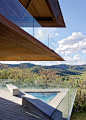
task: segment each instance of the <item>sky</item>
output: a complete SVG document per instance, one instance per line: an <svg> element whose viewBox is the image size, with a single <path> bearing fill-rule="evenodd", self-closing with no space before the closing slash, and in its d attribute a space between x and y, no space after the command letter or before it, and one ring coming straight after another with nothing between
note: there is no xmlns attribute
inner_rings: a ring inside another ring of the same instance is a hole
<svg viewBox="0 0 86 120"><path fill-rule="evenodd" d="M66 60L62 62L58 61L26 61L26 63L31 63L39 65L55 65L62 64L77 65L81 65L86 64L86 0L59 0L59 2L63 16L65 22L66 28L35 28L34 36L39 40L44 43L44 44L48 46L61 56L61 57L65 59ZM0 63L17 64L21 63L20 61L3 61ZM28 28L23 28L23 29L32 34L31 32L32 30ZM49 35L49 46L48 43L48 33ZM21 62L23 63L24 61Z"/></svg>

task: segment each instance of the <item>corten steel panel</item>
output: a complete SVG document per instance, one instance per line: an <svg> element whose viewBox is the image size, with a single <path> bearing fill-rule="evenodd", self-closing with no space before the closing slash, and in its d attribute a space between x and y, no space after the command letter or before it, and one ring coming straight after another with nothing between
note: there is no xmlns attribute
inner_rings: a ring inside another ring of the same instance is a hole
<svg viewBox="0 0 86 120"><path fill-rule="evenodd" d="M4 16L0 15L0 61L64 61L64 59L59 55L49 48L42 43L26 32L10 21L6 18Z"/></svg>
<svg viewBox="0 0 86 120"><path fill-rule="evenodd" d="M63 17L60 7L58 0L29 0L27 3L27 0L26 1L22 0L18 0L27 10L37 21L42 27L65 27L65 23Z"/></svg>

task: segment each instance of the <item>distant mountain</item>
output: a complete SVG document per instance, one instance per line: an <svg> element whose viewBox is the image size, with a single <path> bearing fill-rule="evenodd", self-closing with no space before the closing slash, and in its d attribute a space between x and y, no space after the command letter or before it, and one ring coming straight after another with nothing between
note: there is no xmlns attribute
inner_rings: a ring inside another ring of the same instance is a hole
<svg viewBox="0 0 86 120"><path fill-rule="evenodd" d="M44 66L46 69L50 68L54 69L52 68L56 69L55 68L57 69L64 70L78 70L85 71L86 69L86 65L72 65L60 64L61 65L56 65L48 66Z"/></svg>
<svg viewBox="0 0 86 120"><path fill-rule="evenodd" d="M59 69L65 70L69 69L69 65L63 64L59 64L61 65L56 65L48 66L44 66L44 68L48 69L49 68L56 69L54 68Z"/></svg>
<svg viewBox="0 0 86 120"><path fill-rule="evenodd" d="M82 72L86 71L86 65L70 65L62 64L58 65L46 66L37 65L29 63L24 63L20 64L0 64L0 69L4 69L2 68L7 69L10 67L14 68L13 67L25 68L29 68L34 72L38 72L40 68L41 69L43 68L46 69L51 69L56 70L59 72L57 74L64 76L65 75L73 75L82 74Z"/></svg>
<svg viewBox="0 0 86 120"><path fill-rule="evenodd" d="M26 67L28 68L36 66L36 65L29 63L22 63L20 64L0 64L0 68L3 68L1 69L8 67L8 68L10 67L14 68L12 67L17 67L21 68Z"/></svg>

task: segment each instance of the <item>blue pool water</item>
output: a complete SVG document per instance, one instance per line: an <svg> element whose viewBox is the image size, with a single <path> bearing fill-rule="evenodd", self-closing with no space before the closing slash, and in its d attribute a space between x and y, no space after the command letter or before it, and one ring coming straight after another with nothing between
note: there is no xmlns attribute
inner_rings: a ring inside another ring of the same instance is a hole
<svg viewBox="0 0 86 120"><path fill-rule="evenodd" d="M52 93L26 93L32 95L37 98L41 100L46 103L48 103L59 93L54 92Z"/></svg>

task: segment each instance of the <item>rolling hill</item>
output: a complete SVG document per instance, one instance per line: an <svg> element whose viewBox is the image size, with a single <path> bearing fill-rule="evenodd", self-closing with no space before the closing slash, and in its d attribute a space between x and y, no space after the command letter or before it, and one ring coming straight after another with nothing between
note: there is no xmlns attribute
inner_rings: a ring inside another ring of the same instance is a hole
<svg viewBox="0 0 86 120"><path fill-rule="evenodd" d="M34 72L38 72L40 68L41 70L42 68L46 69L50 69L57 70L58 71L57 75L58 74L62 76L69 75L74 75L83 74L81 73L86 71L86 65L70 65L62 64L58 65L46 66L37 65L29 63L24 63L22 64L0 64L0 69L7 69L11 67L13 68L18 67L22 69L23 68L29 69L33 71Z"/></svg>

